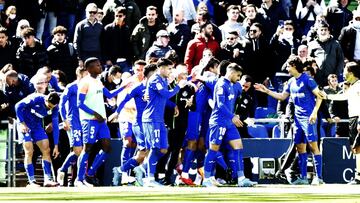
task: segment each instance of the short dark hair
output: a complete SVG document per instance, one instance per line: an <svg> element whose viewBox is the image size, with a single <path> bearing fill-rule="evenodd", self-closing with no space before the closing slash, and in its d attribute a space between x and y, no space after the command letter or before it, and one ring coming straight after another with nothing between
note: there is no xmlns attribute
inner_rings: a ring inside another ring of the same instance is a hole
<svg viewBox="0 0 360 203"><path fill-rule="evenodd" d="M23 38L33 36L35 36L35 32L33 28L31 27L26 27L28 28L23 28L25 29L21 31L21 35Z"/></svg>
<svg viewBox="0 0 360 203"><path fill-rule="evenodd" d="M263 33L263 25L260 23L256 22L254 23L249 27L253 26L258 27L261 32Z"/></svg>
<svg viewBox="0 0 360 203"><path fill-rule="evenodd" d="M345 69L346 67L348 71L349 72L353 73L356 78L360 79L360 65L358 63L354 62L349 62L345 65Z"/></svg>
<svg viewBox="0 0 360 203"><path fill-rule="evenodd" d="M227 66L226 70L227 72L230 71L243 72L243 68L239 65L236 63L231 63Z"/></svg>
<svg viewBox="0 0 360 203"><path fill-rule="evenodd" d="M170 60L163 57L161 58L159 58L156 65L158 66L156 67L166 66L173 65L173 62Z"/></svg>
<svg viewBox="0 0 360 203"><path fill-rule="evenodd" d="M149 6L146 8L146 12L150 10L155 10L157 14L157 7L151 5L152 6Z"/></svg>
<svg viewBox="0 0 360 203"><path fill-rule="evenodd" d="M220 71L220 76L225 76L226 72L227 65L228 66L231 62L228 60L222 60L218 66Z"/></svg>
<svg viewBox="0 0 360 203"><path fill-rule="evenodd" d="M89 68L91 64L97 61L99 61L99 59L95 57L91 57L87 59L86 59L84 63L84 66L87 70Z"/></svg>
<svg viewBox="0 0 360 203"><path fill-rule="evenodd" d="M231 10L239 10L240 12L240 8L236 5L231 5L227 8L227 12L229 12Z"/></svg>
<svg viewBox="0 0 360 203"><path fill-rule="evenodd" d="M179 60L179 57L176 51L174 50L168 50L170 51L166 52L165 57L166 58L170 60L174 63L176 64Z"/></svg>
<svg viewBox="0 0 360 203"><path fill-rule="evenodd" d="M200 25L200 32L202 32L204 28L205 29L208 25L213 25L209 22L207 22L202 25Z"/></svg>
<svg viewBox="0 0 360 203"><path fill-rule="evenodd" d="M54 105L60 104L59 103L60 99L59 95L55 92L51 92L47 95L46 99L48 102Z"/></svg>
<svg viewBox="0 0 360 203"><path fill-rule="evenodd" d="M136 60L134 63L134 65L144 65L145 66L147 64L146 61L139 59L141 60Z"/></svg>
<svg viewBox="0 0 360 203"><path fill-rule="evenodd" d="M285 22L284 20L284 25L289 25L293 27L294 29L295 27L294 22L291 20L286 20Z"/></svg>
<svg viewBox="0 0 360 203"><path fill-rule="evenodd" d="M65 34L66 36L67 32L67 29L63 26L59 25L61 26L56 26L52 31L52 35L54 35L58 33Z"/></svg>
<svg viewBox="0 0 360 203"><path fill-rule="evenodd" d="M241 79L244 78L245 82L250 82L252 85L254 82L253 78L249 75L243 75Z"/></svg>
<svg viewBox="0 0 360 203"><path fill-rule="evenodd" d="M213 68L216 64L220 64L220 61L217 59L213 57L211 58L210 58L208 62L206 64L203 69L203 71L207 71L211 68Z"/></svg>
<svg viewBox="0 0 360 203"><path fill-rule="evenodd" d="M144 69L144 76L147 77L148 77L149 73L153 71L156 71L157 67L158 68L156 64L149 64L145 66Z"/></svg>
<svg viewBox="0 0 360 203"><path fill-rule="evenodd" d="M122 71L120 67L121 66L116 65L112 65L109 70L109 74L112 75L116 75L118 73L122 73Z"/></svg>
<svg viewBox="0 0 360 203"><path fill-rule="evenodd" d="M300 73L302 73L304 70L304 64L301 60L300 57L293 55L294 56L290 56L287 61L287 65L288 64L292 66L295 66L296 70Z"/></svg>
<svg viewBox="0 0 360 203"><path fill-rule="evenodd" d="M0 27L0 33L5 34L7 36L8 36L7 31L8 30L4 27Z"/></svg>

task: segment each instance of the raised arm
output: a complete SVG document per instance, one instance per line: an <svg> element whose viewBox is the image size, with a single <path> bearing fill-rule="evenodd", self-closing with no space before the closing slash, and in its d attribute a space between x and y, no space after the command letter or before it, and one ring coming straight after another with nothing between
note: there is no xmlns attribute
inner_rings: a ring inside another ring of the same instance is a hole
<svg viewBox="0 0 360 203"><path fill-rule="evenodd" d="M278 93L270 90L263 85L261 84L256 83L255 85L254 83L254 88L258 91L263 92L274 98L278 100L282 100L282 101L288 98L289 97L289 93L285 91L281 92L283 93Z"/></svg>

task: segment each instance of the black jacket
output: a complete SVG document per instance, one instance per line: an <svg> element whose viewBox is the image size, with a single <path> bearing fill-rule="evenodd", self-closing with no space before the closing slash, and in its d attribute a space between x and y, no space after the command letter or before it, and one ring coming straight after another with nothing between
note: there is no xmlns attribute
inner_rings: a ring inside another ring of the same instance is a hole
<svg viewBox="0 0 360 203"><path fill-rule="evenodd" d="M35 42L35 47L29 47L24 44L26 43L22 43L17 51L16 55L17 63L18 61L17 71L26 75L29 77L31 77L35 75L38 69L48 65L48 57L47 52L44 46L38 41Z"/></svg>
<svg viewBox="0 0 360 203"><path fill-rule="evenodd" d="M351 25L344 27L341 31L341 33L338 40L340 44L344 54L344 56L347 60L352 61L353 61L354 57L355 46L357 30L356 32L355 28Z"/></svg>

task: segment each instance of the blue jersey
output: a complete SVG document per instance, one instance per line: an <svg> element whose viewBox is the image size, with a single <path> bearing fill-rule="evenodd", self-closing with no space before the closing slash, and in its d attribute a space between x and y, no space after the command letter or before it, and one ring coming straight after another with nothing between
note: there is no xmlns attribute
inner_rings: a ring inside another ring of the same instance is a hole
<svg viewBox="0 0 360 203"><path fill-rule="evenodd" d="M168 89L168 83L166 79L167 78L163 78L158 74L153 74L149 79L146 89L146 93L149 97L149 100L148 100L142 116L142 122L164 122L164 115L165 107L167 100L176 94L180 89L177 85L171 90Z"/></svg>
<svg viewBox="0 0 360 203"><path fill-rule="evenodd" d="M210 119L209 124L222 124L227 125L232 123L232 119L234 115L235 96L234 92L233 85L229 80L223 77L218 80L218 81L215 86L214 93L214 107L212 111Z"/></svg>
<svg viewBox="0 0 360 203"><path fill-rule="evenodd" d="M58 121L58 106L57 106L51 110L48 110L45 104L45 95L36 93L34 93L29 95L25 98L18 102L15 107L16 112L17 116L18 122L22 123L23 121L27 125L30 130L34 130L43 129L43 118L46 116L51 115L52 117L53 134L54 140L54 144L57 145L58 143L59 132Z"/></svg>
<svg viewBox="0 0 360 203"><path fill-rule="evenodd" d="M315 96L312 92L317 86L316 82L311 77L304 73L302 73L299 78L292 77L288 82L287 86L285 87L285 91L290 94L291 97L294 102L295 110L295 116L299 118L308 118L311 114L315 106Z"/></svg>
<svg viewBox="0 0 360 203"><path fill-rule="evenodd" d="M71 124L72 127L81 129L81 126L79 114L79 109L77 106L77 101L78 85L78 81L75 81L67 85L64 91L61 96L60 101L59 108L60 106L60 114L62 119L64 120L68 120Z"/></svg>
<svg viewBox="0 0 360 203"><path fill-rule="evenodd" d="M143 97L145 93L146 87L143 83L140 83L130 91L120 103L117 109L117 113L119 113L121 110L130 99L134 98L136 107L137 113L136 119L138 123L141 123L142 115L146 105L146 101L143 100Z"/></svg>

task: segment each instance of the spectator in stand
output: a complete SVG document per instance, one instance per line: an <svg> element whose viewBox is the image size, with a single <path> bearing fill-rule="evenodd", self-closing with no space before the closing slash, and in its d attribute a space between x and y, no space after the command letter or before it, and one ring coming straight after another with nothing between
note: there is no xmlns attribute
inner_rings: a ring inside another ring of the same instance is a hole
<svg viewBox="0 0 360 203"><path fill-rule="evenodd" d="M76 23L76 19L77 9L80 9L80 2L77 0L60 0L61 2L59 5L57 17L57 25L61 25L67 28L68 30L67 36L69 41L73 41L73 39Z"/></svg>
<svg viewBox="0 0 360 203"><path fill-rule="evenodd" d="M244 47L242 42L246 42L244 40L240 40L239 37L239 33L236 31L232 31L228 33L226 33L226 39L221 42L218 56L219 60L229 60L230 62L234 62L242 66L242 67L245 66L244 61Z"/></svg>
<svg viewBox="0 0 360 203"><path fill-rule="evenodd" d="M184 11L179 9L179 10L174 11L173 22L168 25L167 30L169 32L170 38L170 46L175 50L179 57L179 60L182 61L184 60L184 57L186 49L188 43L191 39L191 34L190 29L184 18Z"/></svg>
<svg viewBox="0 0 360 203"><path fill-rule="evenodd" d="M320 14L316 16L316 20L315 23L310 29L306 35L306 41L303 42L305 43L309 43L317 38L317 30L319 26L320 25L324 22L326 22L326 18L325 18L326 16L322 14ZM304 40L304 36L303 34L303 38Z"/></svg>
<svg viewBox="0 0 360 203"><path fill-rule="evenodd" d="M44 44L47 44L46 48L49 44L51 31L56 27L57 23L57 14L60 3L58 0L39 0L40 10L40 19L38 20L36 34L36 38L42 41L44 36Z"/></svg>
<svg viewBox="0 0 360 203"><path fill-rule="evenodd" d="M162 57L165 57L165 54L172 49L169 45L170 37L169 38L169 33L165 30L159 30L156 35L157 39L153 44L148 50L146 54L146 60L147 62L151 59L149 58L156 58L158 59Z"/></svg>
<svg viewBox="0 0 360 203"><path fill-rule="evenodd" d="M183 12L183 17L188 21L185 23L191 26L195 21L196 17L196 12L194 4L192 0L165 0L163 6L163 13L165 17L169 24L172 23L175 18L175 14L176 15L178 10L182 10ZM171 12L172 9L172 14Z"/></svg>
<svg viewBox="0 0 360 203"><path fill-rule="evenodd" d="M126 20L126 24L129 28L131 32L135 27L139 21L141 17L141 13L138 4L133 0L108 0L105 4L103 8L104 14L103 24L106 25L111 23L117 18L115 17L114 19L116 8L120 7L124 7L126 11L125 13L126 17L125 22Z"/></svg>
<svg viewBox="0 0 360 203"><path fill-rule="evenodd" d="M330 35L329 24L324 22L319 25L317 32L319 38L309 43L308 47L309 51L309 56L315 58L317 64L319 68L316 72L315 79L321 88L327 84L327 76L330 74L336 74L340 79L344 66L344 57L343 52L339 43Z"/></svg>
<svg viewBox="0 0 360 203"><path fill-rule="evenodd" d="M348 112L347 105L348 105L347 101L336 101L328 100L327 102L330 115L336 124L336 133L336 137L347 137L349 133L348 124L343 122L337 123L342 119L348 119ZM324 91L327 95L334 94L340 94L344 93L338 82L337 76L334 74L330 74L328 77L328 86L324 86ZM331 125L335 125L335 124L329 124Z"/></svg>
<svg viewBox="0 0 360 203"><path fill-rule="evenodd" d="M270 50L272 51L272 55L271 60L273 67L274 65L275 72L280 72L283 65L291 54L296 54L298 48L300 44L300 40L295 37L294 35L295 27L293 21L290 20L286 20L282 26L278 26L278 28L276 32L270 41Z"/></svg>
<svg viewBox="0 0 360 203"><path fill-rule="evenodd" d="M82 66L85 60L90 57L96 57L101 58L101 44L100 40L103 29L103 25L96 20L96 14L98 9L95 3L91 3L86 6L86 19L82 20L76 25L74 37L74 46L76 49L80 59L80 66Z"/></svg>
<svg viewBox="0 0 360 203"><path fill-rule="evenodd" d="M311 27L315 24L316 16L320 15L324 12L326 8L325 1L323 0L299 0L297 3L296 12L296 16L300 26L299 29L301 29L301 33L302 35L306 35L309 31Z"/></svg>
<svg viewBox="0 0 360 203"><path fill-rule="evenodd" d="M197 13L196 22L191 28L191 32L194 36L199 33L200 33L200 29L201 25L202 25L206 23L210 23L213 27L213 36L214 36L216 41L219 42L221 42L222 38L221 32L217 25L211 22L209 12L205 10L199 10Z"/></svg>
<svg viewBox="0 0 360 203"><path fill-rule="evenodd" d="M7 66L9 67L8 71L4 73L5 83L4 92L9 101L9 116L13 118L15 118L15 104L19 101L35 91L33 84L32 84L27 76L23 74L19 73L12 69L12 65L8 64Z"/></svg>
<svg viewBox="0 0 360 203"><path fill-rule="evenodd" d="M103 57L105 62L107 66L118 65L123 69L123 72L129 72L131 68L132 53L130 47L131 47L130 40L131 31L129 27L126 22L127 17L126 14L126 7L117 7L114 11L115 18L113 22L105 26L103 37ZM124 49L125 46L128 49Z"/></svg>
<svg viewBox="0 0 360 203"><path fill-rule="evenodd" d="M305 45L300 45L297 50L297 55L300 57L301 61L305 62L307 60L308 54L308 47Z"/></svg>
<svg viewBox="0 0 360 203"><path fill-rule="evenodd" d="M21 38L21 33L25 28L30 27L30 25L28 21L24 19L23 19L18 22L15 35L11 36L9 37L11 37L10 41L11 41L15 49L17 49L21 46L20 45L23 41L22 36Z"/></svg>
<svg viewBox="0 0 360 203"><path fill-rule="evenodd" d="M194 66L198 65L202 57L204 49L207 48L211 50L214 56L215 55L216 55L219 50L219 45L217 41L215 41L215 39L213 35L213 27L211 23L207 22L207 23L201 25L199 35L194 39L189 42L186 50L184 62L187 66L188 68L188 72L190 73Z"/></svg>
<svg viewBox="0 0 360 203"><path fill-rule="evenodd" d="M140 59L145 59L145 55L147 50L149 49L152 44L156 39L156 34L159 30L166 29L165 25L161 23L159 19L158 18L157 8L153 6L148 6L146 12L146 16L140 19L139 24L135 27L133 31L130 39L132 46L134 56L135 60Z"/></svg>
<svg viewBox="0 0 360 203"><path fill-rule="evenodd" d="M349 0L330 0L329 4L325 12L326 19L327 21L331 26L331 32L334 38L336 39L338 38L343 27L349 26L349 22L353 19L353 15L351 11L347 8L350 2Z"/></svg>
<svg viewBox="0 0 360 203"><path fill-rule="evenodd" d="M96 18L98 22L102 23L102 21L104 17L104 13L102 9L98 8L98 10L96 14Z"/></svg>
<svg viewBox="0 0 360 203"><path fill-rule="evenodd" d="M76 79L75 75L75 71L79 63L76 51L73 44L67 41L67 30L65 27L61 26L56 26L52 31L53 38L52 43L47 49L47 51L49 59L49 65L52 69L56 69L64 71L69 81L72 81Z"/></svg>
<svg viewBox="0 0 360 203"><path fill-rule="evenodd" d="M25 28L22 32L21 34L23 39L23 42L18 49L16 54L17 64L17 71L26 75L30 77L34 76L38 69L44 66L48 65L48 56L45 48L35 37L35 32L33 28Z"/></svg>
<svg viewBox="0 0 360 203"><path fill-rule="evenodd" d="M278 26L282 24L281 22L285 22L284 21L289 19L282 6L278 1L272 0L262 0L263 2L260 7L258 11L264 18L267 22L267 23L262 25L265 27L264 31L267 39L270 40L277 30Z"/></svg>
<svg viewBox="0 0 360 203"><path fill-rule="evenodd" d="M243 22L243 26L245 27L247 32L248 32L250 28L253 23L257 22L263 25L266 23L267 23L263 16L259 13L258 12L257 7L253 4L249 4L246 6L245 15L246 17Z"/></svg>
<svg viewBox="0 0 360 203"><path fill-rule="evenodd" d="M227 20L223 25L219 26L219 28L221 31L222 36L222 40L225 40L228 33L233 31L237 31L238 32L238 36L242 37L246 35L246 30L244 26L240 23L238 21L239 16L240 12L240 8L239 7L234 5L230 5L227 9L227 15L228 19Z"/></svg>
<svg viewBox="0 0 360 203"><path fill-rule="evenodd" d="M17 26L19 20L17 15L16 14L16 7L12 5L7 8L5 14L6 14L6 18L2 19L4 21L0 23L6 28L7 28L7 34L8 36L12 36L15 35Z"/></svg>
<svg viewBox="0 0 360 203"><path fill-rule="evenodd" d="M16 60L15 61L16 51L15 47L13 47L12 43L9 41L7 33L7 29L3 27L0 27L0 67L2 67L7 64L15 64Z"/></svg>
<svg viewBox="0 0 360 203"><path fill-rule="evenodd" d="M353 17L352 24L349 25L343 28L339 37L339 42L341 46L344 53L345 61L355 61L359 63L360 61L360 14L360 10L357 10L353 12Z"/></svg>

